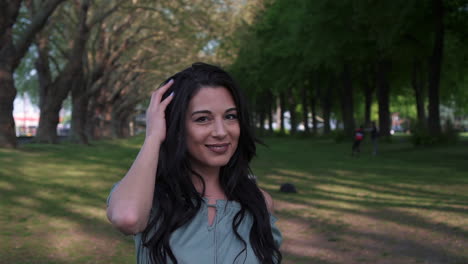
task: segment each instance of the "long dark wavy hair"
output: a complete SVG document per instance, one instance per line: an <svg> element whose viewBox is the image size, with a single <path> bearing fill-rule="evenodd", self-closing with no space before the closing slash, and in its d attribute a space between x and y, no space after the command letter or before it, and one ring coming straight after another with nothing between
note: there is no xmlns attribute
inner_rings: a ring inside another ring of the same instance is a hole
<svg viewBox="0 0 468 264"><path fill-rule="evenodd" d="M237 107L240 135L237 149L228 163L220 169L220 184L228 200L240 202L241 208L233 219L232 226L235 235L245 247L237 256L238 258L246 249L246 243L239 234L237 230L247 213L253 216L253 221L249 239L254 252L261 263L281 263L282 256L273 239L268 211L264 197L252 175L249 164L256 153L255 139L246 102L232 77L219 67L203 63L195 63L190 67L168 78L164 83L173 78L174 82L163 98L174 92L174 98L165 111L167 133L165 141L161 145L157 171L153 203L157 208L142 235L143 244L150 250L150 257L153 263L166 263L168 258L176 264L177 260L171 249L169 241L171 235L175 230L189 222L197 213L200 209L205 189L205 184L201 175L192 170L189 162L187 145L185 140L186 134L185 120L187 108L192 97L203 87L224 87L229 90ZM203 193L198 193L192 181L191 175L196 175L201 181L203 185Z"/></svg>

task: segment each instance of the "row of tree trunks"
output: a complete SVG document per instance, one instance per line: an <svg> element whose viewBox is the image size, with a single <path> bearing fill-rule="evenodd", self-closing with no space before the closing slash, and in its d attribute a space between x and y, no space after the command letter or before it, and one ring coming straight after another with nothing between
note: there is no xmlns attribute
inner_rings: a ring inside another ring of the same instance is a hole
<svg viewBox="0 0 468 264"><path fill-rule="evenodd" d="M13 40L13 28L17 20L19 12L23 1L17 0L0 0L0 147L8 147L13 148L17 145L15 128L15 124L13 116L13 104L17 93L13 77L14 72L17 67L29 48L36 34L42 30L51 14L63 0L50 0L42 3L42 7L39 12L35 13L31 18L30 23L22 35L21 34L15 43Z"/></svg>
<svg viewBox="0 0 468 264"><path fill-rule="evenodd" d="M376 63L375 68L370 68L362 76L363 89L365 98L364 111L365 124L370 124L371 120L371 108L375 90L378 104L379 129L382 136L390 136L391 125L390 108L390 87L389 76L391 72L392 64L389 60L382 59ZM332 106L332 92L334 89L334 80L331 80L329 89L320 90L320 83L316 80L312 89L308 89L304 86L300 88L304 129L307 134L310 130L308 123L308 117L309 109L312 113L313 133L317 133L316 109L315 90L320 98L324 123L324 134L330 133L330 118ZM436 136L440 131L440 123L438 106L440 74L443 44L443 28L438 27L438 36L436 36L433 54L430 60L429 89L429 119L430 131ZM355 126L353 114L353 90L349 65L345 64L341 75L342 85L342 97L340 95L342 118L345 134L352 134ZM424 93L425 83L424 72L421 60L415 58L413 64L411 84L414 91L416 103L418 123L426 127L427 122L424 104L425 91ZM284 134L284 112L286 103L284 97L281 93L277 101L279 106L277 111L278 121L281 130ZM287 93L288 109L291 115L291 125L296 124L295 117L295 102L293 98L291 89L287 89ZM265 120L265 113L262 111L260 115L260 120ZM291 135L296 133L295 126L291 126ZM271 107L267 114L272 115ZM270 116L268 120L273 120Z"/></svg>

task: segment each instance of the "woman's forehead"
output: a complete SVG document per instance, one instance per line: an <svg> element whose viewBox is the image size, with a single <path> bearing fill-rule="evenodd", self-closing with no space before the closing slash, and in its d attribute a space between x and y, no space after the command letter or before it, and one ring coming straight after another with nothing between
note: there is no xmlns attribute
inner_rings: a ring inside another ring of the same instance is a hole
<svg viewBox="0 0 468 264"><path fill-rule="evenodd" d="M198 90L190 100L188 109L190 111L205 110L202 108L227 108L225 109L236 107L236 105L232 95L228 89L222 86L217 86L215 87L209 86L203 87Z"/></svg>

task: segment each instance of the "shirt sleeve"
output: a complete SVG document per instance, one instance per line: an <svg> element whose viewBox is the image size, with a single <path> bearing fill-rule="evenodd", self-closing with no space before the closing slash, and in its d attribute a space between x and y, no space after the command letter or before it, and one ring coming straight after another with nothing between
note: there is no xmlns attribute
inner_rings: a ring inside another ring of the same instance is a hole
<svg viewBox="0 0 468 264"><path fill-rule="evenodd" d="M283 238L281 232L275 223L276 223L278 219L274 216L275 215L270 214L270 221L272 233L274 241L278 248L281 246Z"/></svg>

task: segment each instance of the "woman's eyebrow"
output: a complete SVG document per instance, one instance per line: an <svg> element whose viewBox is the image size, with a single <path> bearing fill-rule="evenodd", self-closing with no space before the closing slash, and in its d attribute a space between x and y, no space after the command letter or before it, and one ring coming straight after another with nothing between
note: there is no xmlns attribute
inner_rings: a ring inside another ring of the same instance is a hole
<svg viewBox="0 0 468 264"><path fill-rule="evenodd" d="M208 110L198 110L200 111L196 111L192 112L191 116L198 114L211 114L212 112ZM237 108L235 107L234 107L227 109L225 112L225 113L233 111L237 111Z"/></svg>
<svg viewBox="0 0 468 264"><path fill-rule="evenodd" d="M211 114L211 111L207 110L198 110L200 111L196 111L192 112L191 116L198 114Z"/></svg>

